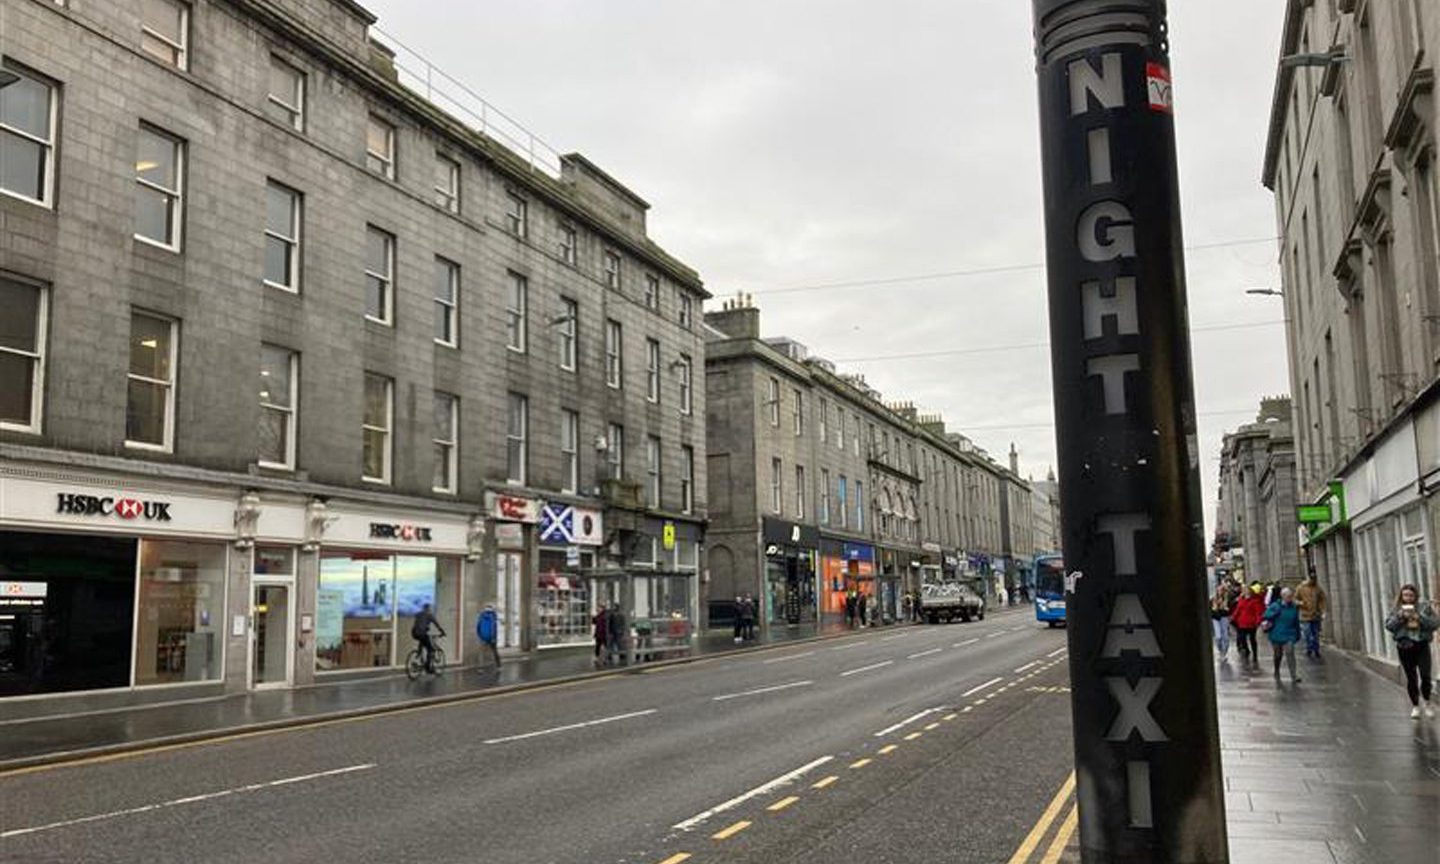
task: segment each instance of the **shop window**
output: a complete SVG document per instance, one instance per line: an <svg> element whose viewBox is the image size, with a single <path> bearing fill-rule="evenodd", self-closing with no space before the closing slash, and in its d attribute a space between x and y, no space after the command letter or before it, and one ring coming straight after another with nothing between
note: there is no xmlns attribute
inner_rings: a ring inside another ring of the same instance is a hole
<svg viewBox="0 0 1440 864"><path fill-rule="evenodd" d="M536 641L540 646L590 643L592 636L592 604L588 581L582 574L593 566L594 553L581 551L572 564L566 550L542 549L539 556L539 570L536 588Z"/></svg>
<svg viewBox="0 0 1440 864"><path fill-rule="evenodd" d="M270 576L293 577L295 573L295 549L288 547L271 547L257 546L254 552L253 571L254 575Z"/></svg>
<svg viewBox="0 0 1440 864"><path fill-rule="evenodd" d="M130 684L135 587L136 540L89 535L80 543L74 535L0 532L0 580L18 586L0 597L0 697L122 687Z"/></svg>
<svg viewBox="0 0 1440 864"><path fill-rule="evenodd" d="M222 654L225 637L226 546L218 544L144 540L141 544L139 599L137 605L134 682L137 686L220 680L222 673Z"/></svg>
<svg viewBox="0 0 1440 864"><path fill-rule="evenodd" d="M328 552L322 555L319 587L317 595L315 640L317 671L390 667L414 645L410 632L416 614L428 603L448 637L438 642L452 661L458 659L460 584L458 559L425 556L398 556L380 552Z"/></svg>

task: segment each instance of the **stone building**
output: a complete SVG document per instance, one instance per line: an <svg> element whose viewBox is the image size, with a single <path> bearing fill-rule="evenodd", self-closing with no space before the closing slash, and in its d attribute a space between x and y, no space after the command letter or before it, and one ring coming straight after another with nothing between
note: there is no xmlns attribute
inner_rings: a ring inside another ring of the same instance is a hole
<svg viewBox="0 0 1440 864"><path fill-rule="evenodd" d="M1440 383L1436 383L1440 344L1440 190L1437 180L1435 58L1440 55L1440 14L1424 0L1288 0L1262 177L1275 194L1301 502L1330 508L1331 520L1311 526L1306 553L1332 598L1331 637L1382 662L1394 662L1393 644L1380 624L1401 583L1415 582L1427 598L1440 597L1440 578L1435 539L1440 522Z"/></svg>
<svg viewBox="0 0 1440 864"><path fill-rule="evenodd" d="M404 83L394 55L375 40L373 15L351 0L115 0L105 3L5 2L0 43L0 309L0 578L5 584L0 694L103 702L205 695L251 687L285 686L394 668L411 648L410 621L429 602L448 633L442 644L453 663L476 658L473 621L484 604L496 604L504 649L586 643L595 598L627 603L638 623L684 642L697 616L700 541L705 511L705 394L693 378L705 354L697 314L706 295L698 275L646 237L647 203L580 155L508 149L456 98L444 109Z"/></svg>
<svg viewBox="0 0 1440 864"><path fill-rule="evenodd" d="M993 568L1003 567L1008 534L1001 517L1005 495L1019 480L984 456L964 437L947 432L940 417L920 414L912 403L887 402L860 377L838 374L833 366L791 338L762 338L759 310L743 297L705 315L711 338L706 353L707 426L710 521L707 533L708 607L714 624L728 623L736 595L756 596L765 626L808 625L823 617L840 618L848 592L861 592L880 621L893 621L905 614L904 596L929 579L970 579L985 591Z"/></svg>
<svg viewBox="0 0 1440 864"><path fill-rule="evenodd" d="M1228 551L1243 549L1244 579L1295 585L1304 576L1297 522L1295 491L1296 466L1294 442L1290 427L1291 399L1282 397L1263 399L1255 421L1224 435L1219 472L1220 519L1216 529L1216 549L1222 546Z"/></svg>

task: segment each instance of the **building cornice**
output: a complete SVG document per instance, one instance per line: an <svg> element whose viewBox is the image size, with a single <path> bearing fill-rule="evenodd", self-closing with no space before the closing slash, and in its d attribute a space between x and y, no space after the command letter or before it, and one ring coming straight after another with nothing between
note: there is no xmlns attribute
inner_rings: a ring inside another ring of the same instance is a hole
<svg viewBox="0 0 1440 864"><path fill-rule="evenodd" d="M1279 66L1277 56L1277 70L1273 94L1261 179L1264 186L1273 191L1278 159L1283 144L1287 105L1287 97L1296 68ZM1279 58L1295 53L1299 39L1304 10L1312 4L1314 0L1287 0Z"/></svg>

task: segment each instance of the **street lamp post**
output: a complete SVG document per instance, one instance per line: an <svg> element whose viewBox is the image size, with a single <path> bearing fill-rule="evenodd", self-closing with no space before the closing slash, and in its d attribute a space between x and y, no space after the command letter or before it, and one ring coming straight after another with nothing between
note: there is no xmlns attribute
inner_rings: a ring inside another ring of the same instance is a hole
<svg viewBox="0 0 1440 864"><path fill-rule="evenodd" d="M1033 0L1044 176L1049 305L1066 579L1068 640L1081 854L1087 864L1214 864L1228 859L1208 614L1199 460L1188 335L1165 0Z"/></svg>

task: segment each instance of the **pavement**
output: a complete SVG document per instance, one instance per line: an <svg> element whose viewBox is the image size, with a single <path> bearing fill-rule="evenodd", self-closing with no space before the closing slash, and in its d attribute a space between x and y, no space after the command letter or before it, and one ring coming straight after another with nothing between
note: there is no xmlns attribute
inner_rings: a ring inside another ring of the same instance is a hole
<svg viewBox="0 0 1440 864"><path fill-rule="evenodd" d="M0 862L308 862L321 858L360 862L615 862L619 864L975 862L979 864L1053 864L1078 861L1064 631L1046 630L1022 610L968 624L892 627L785 642L747 651L719 650L687 662L573 676L557 659L526 684L522 665L506 663L506 682L429 682L454 691L422 696L421 682L388 681L385 693L409 692L409 702L384 701L378 681L367 713L316 713L284 728L250 726L207 741L181 742L0 771ZM1302 666L1301 685L1271 679L1267 653L1260 671L1243 669L1234 656L1216 665L1232 864L1300 860L1312 864L1432 864L1440 860L1440 720L1412 722L1402 688L1338 653ZM118 733L107 715L97 718L96 735L111 741ZM322 689L342 692L347 712L362 700L347 686ZM0 724L0 742L21 728Z"/></svg>

